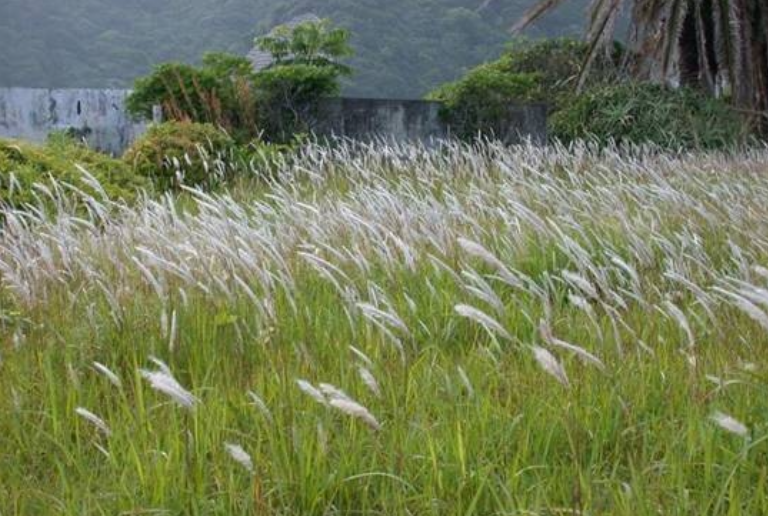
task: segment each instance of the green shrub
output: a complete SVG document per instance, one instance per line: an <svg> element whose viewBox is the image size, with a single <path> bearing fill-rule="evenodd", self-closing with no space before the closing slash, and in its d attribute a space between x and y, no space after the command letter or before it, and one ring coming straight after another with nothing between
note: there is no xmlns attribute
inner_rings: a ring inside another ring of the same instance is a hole
<svg viewBox="0 0 768 516"><path fill-rule="evenodd" d="M522 102L547 102L554 112L561 104L566 105L576 87L588 50L586 43L567 39L533 41L520 40L513 43L502 57L496 61L484 64L472 70L459 80L445 85L432 92L427 98L445 103L442 114L445 121L451 125L455 134L462 138L472 138L480 134L504 137L509 105ZM589 84L600 84L617 76L618 53L613 56L602 56L597 60L589 77Z"/></svg>
<svg viewBox="0 0 768 516"><path fill-rule="evenodd" d="M161 191L178 187L182 185L204 187L209 188L226 179L233 171L233 165L236 161L235 142L228 134L212 125L186 122L169 122L151 126L145 135L136 141L124 154L123 161L137 173L152 180Z"/></svg>
<svg viewBox="0 0 768 516"><path fill-rule="evenodd" d="M49 189L55 184L65 183L95 197L103 196L78 166L85 170L98 181L109 198L130 201L134 199L138 191L149 187L149 182L137 175L123 162L90 149L61 134L55 134L42 146L20 141L0 140L0 202L13 207L20 208L27 204L35 204L41 193L32 186L38 184Z"/></svg>
<svg viewBox="0 0 768 516"><path fill-rule="evenodd" d="M690 89L672 89L645 83L627 83L595 88L576 97L552 116L550 126L551 136L567 143L576 139L592 139L599 143L652 143L669 149L684 148L716 149L722 148L744 141L746 137L744 120L725 101L710 98Z"/></svg>
<svg viewBox="0 0 768 516"><path fill-rule="evenodd" d="M575 92L581 72L589 51L589 45L582 41L564 38L559 39L527 40L517 40L511 43L507 51L499 61L499 67L508 73L517 74L534 73L538 74L538 100L552 103L555 109L564 95L567 99ZM594 62L585 80L585 86L588 87L615 82L619 76L619 64L621 53L621 47L617 42L611 55L601 54Z"/></svg>
<svg viewBox="0 0 768 516"><path fill-rule="evenodd" d="M135 83L133 91L127 100L127 110L136 117L151 118L153 105L162 105L165 118L169 120L212 124L224 128L236 137L247 141L258 133L256 120L257 108L253 81L254 73L251 63L244 57L221 53L209 53L204 56L202 66L196 67L179 63L168 63L157 66L149 76L138 79Z"/></svg>
<svg viewBox="0 0 768 516"><path fill-rule="evenodd" d="M339 61L352 54L348 31L333 27L327 19L316 22L306 22L296 27L279 26L270 35L255 39L257 47L271 54L274 63L265 69L255 73L248 58L224 53L211 53L204 56L202 65L197 67L179 63L160 64L149 76L137 80L127 102L127 109L133 116L148 118L152 115L153 106L162 106L165 118L170 121L209 124L223 128L239 143L246 143L256 138L265 138L272 141L289 142L295 133L308 131L312 128L316 103L319 98L340 93L340 77L351 74L351 69Z"/></svg>
<svg viewBox="0 0 768 516"><path fill-rule="evenodd" d="M539 97L539 75L531 73L521 74L506 73L497 62L481 66L473 70L460 80L442 87L431 94L429 99L443 102L442 116L458 137L468 139L481 135L504 137L506 131L506 124L509 114L509 105L514 103L535 100Z"/></svg>

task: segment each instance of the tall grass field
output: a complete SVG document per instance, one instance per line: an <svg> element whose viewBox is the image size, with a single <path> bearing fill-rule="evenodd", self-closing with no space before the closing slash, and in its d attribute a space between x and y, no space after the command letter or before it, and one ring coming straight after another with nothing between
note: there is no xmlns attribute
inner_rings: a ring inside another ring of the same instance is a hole
<svg viewBox="0 0 768 516"><path fill-rule="evenodd" d="M768 149L726 154L667 154L644 148L549 147L445 144L435 147L378 144L307 147L272 174L239 183L217 194L193 190L127 204L67 187L39 187L41 208L0 209L0 515L410 515L414 516L715 515L768 515Z"/></svg>

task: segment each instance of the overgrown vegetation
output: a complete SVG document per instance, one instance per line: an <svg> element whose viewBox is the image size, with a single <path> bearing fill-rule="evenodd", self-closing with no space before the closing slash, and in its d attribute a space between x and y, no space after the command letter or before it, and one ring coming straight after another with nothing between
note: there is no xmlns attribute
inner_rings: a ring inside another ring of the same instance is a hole
<svg viewBox="0 0 768 516"><path fill-rule="evenodd" d="M350 33L346 30L332 27L328 19L317 22L305 22L294 28L280 27L268 35L257 39L256 46L272 55L274 61L271 65L255 74L254 86L261 100L259 107L259 121L266 137L281 142L289 141L297 134L311 131L317 116L318 101L322 98L337 95L341 92L340 79L351 74L352 70L340 61L353 54L349 41Z"/></svg>
<svg viewBox="0 0 768 516"><path fill-rule="evenodd" d="M0 211L7 224L0 231L0 506L2 514L263 514L267 515L396 514L484 516L491 514L730 515L768 513L766 483L768 387L768 226L768 153L667 155L622 149L445 145L431 150L414 147L308 147L265 188L237 201L229 195L196 194L187 210L170 196L105 216L102 200L85 198L92 212L61 210L55 218L36 212Z"/></svg>
<svg viewBox="0 0 768 516"><path fill-rule="evenodd" d="M551 125L552 136L564 142L589 139L605 145L611 142L624 143L651 143L668 149L723 149L748 142L749 130L743 116L734 110L724 101L706 97L701 93L687 88L673 89L646 83L625 83L593 89L574 97L553 115Z"/></svg>
<svg viewBox="0 0 768 516"><path fill-rule="evenodd" d="M60 132L51 136L46 144L41 146L25 142L0 139L0 204L16 208L42 203L47 206L58 195L52 189L75 188L101 199L106 198L130 200L134 199L138 191L149 187L150 183L132 171L130 167L118 160L89 149Z"/></svg>
<svg viewBox="0 0 768 516"><path fill-rule="evenodd" d="M662 85L687 86L701 91L712 97L727 100L744 114L752 129L768 135L768 4L763 0L736 0L729 2L706 0L663 0L650 2L643 0L617 0L612 2L594 2L590 5L587 24L587 38L590 48L581 76L586 77L596 59L614 39L617 23L625 9L631 12L631 29L628 34L628 49L625 60L625 70L633 80ZM563 2L549 0L539 0L533 4L515 26L515 30L523 29Z"/></svg>
<svg viewBox="0 0 768 516"><path fill-rule="evenodd" d="M126 151L123 160L133 171L151 180L162 191L184 185L193 187L197 186L209 189L230 178L237 168L236 147L234 140L222 130L212 125L187 122L169 122L153 126Z"/></svg>
<svg viewBox="0 0 768 516"><path fill-rule="evenodd" d="M290 142L297 134L311 131L318 103L321 98L338 94L341 88L340 80L351 73L351 69L340 61L353 53L349 45L349 31L333 27L326 19L318 22L306 22L292 28L280 26L267 36L257 39L256 45L272 55L274 63L256 73L247 59L223 54L207 54L200 68L172 63L159 66L150 76L138 80L127 102L127 109L136 116L150 116L154 105L162 106L165 117L177 121L214 124L225 129L241 144L258 137L281 143Z"/></svg>
<svg viewBox="0 0 768 516"><path fill-rule="evenodd" d="M456 134L470 140L477 136L503 136L507 133L508 111L510 104L534 101L545 102L550 106L550 136L565 143L586 139L605 145L611 142L640 144L650 143L663 148L711 149L728 147L749 141L751 131L747 119L724 100L711 98L696 90L684 87L675 89L646 82L634 82L622 72L623 49L617 45L607 54L598 54L591 63L591 73L582 76L583 66L590 57L590 48L587 43L563 39L517 42L497 61L479 66L458 81L445 85L431 94L429 98L445 102L444 117L453 127Z"/></svg>
<svg viewBox="0 0 768 516"><path fill-rule="evenodd" d="M464 139L470 139L482 135L503 139L506 136L510 105L539 99L541 95L541 87L538 73L509 73L498 63L492 63L475 68L459 81L444 86L429 95L428 99L442 102L441 115L452 128L455 135Z"/></svg>
<svg viewBox="0 0 768 516"><path fill-rule="evenodd" d="M164 117L177 121L213 124L237 135L239 139L247 140L258 134L256 93L253 87L254 73L250 63L246 58L225 54L212 53L204 55L202 67L196 67L179 63L168 63L160 65L149 76L137 79L133 91L126 101L126 109L135 116L151 119L154 105L162 107Z"/></svg>
<svg viewBox="0 0 768 516"><path fill-rule="evenodd" d="M550 104L553 111L563 105L567 105L573 96L581 67L589 50L585 43L568 39L551 40L515 40L499 60L478 66L457 81L441 86L426 98L444 102L443 116L457 135L465 139L470 139L479 135L504 137L508 130L509 112L510 105L528 102L538 102ZM618 72L619 48L613 55L602 57L588 81L592 87L617 81Z"/></svg>

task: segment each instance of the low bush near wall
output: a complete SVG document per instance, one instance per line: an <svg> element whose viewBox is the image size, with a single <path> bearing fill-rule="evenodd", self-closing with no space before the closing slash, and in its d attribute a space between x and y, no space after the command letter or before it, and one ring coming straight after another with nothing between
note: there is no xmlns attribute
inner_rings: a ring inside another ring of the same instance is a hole
<svg viewBox="0 0 768 516"><path fill-rule="evenodd" d="M46 204L49 195L45 188L53 188L53 184L61 185L65 184L99 198L133 200L139 190L146 188L149 184L145 179L135 174L127 165L120 161L90 149L61 134L54 134L45 146L41 146L19 141L0 139L0 203L20 208L30 204ZM99 187L92 179L100 183Z"/></svg>
<svg viewBox="0 0 768 516"><path fill-rule="evenodd" d="M501 138L506 134L509 117L509 106L518 102L534 100L540 96L539 75L534 73L516 74L508 74L497 64L488 64L477 68L458 81L447 85L430 95L430 99L444 102L441 115L445 122L451 126L454 133L461 138L470 139L479 135L493 136Z"/></svg>
<svg viewBox="0 0 768 516"><path fill-rule="evenodd" d="M122 160L138 174L150 179L159 190L176 189L182 185L211 187L230 176L236 152L234 140L226 133L212 125L184 122L170 122L152 126L144 136L138 140L128 149Z"/></svg>

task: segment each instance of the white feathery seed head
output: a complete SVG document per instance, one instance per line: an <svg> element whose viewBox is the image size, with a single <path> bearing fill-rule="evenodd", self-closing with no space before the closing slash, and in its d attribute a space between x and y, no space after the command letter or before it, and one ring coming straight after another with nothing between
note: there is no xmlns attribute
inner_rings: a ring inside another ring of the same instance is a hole
<svg viewBox="0 0 768 516"><path fill-rule="evenodd" d="M374 395L381 398L381 390L379 385L376 379L370 370L363 366L358 366L358 373L362 381Z"/></svg>
<svg viewBox="0 0 768 516"><path fill-rule="evenodd" d="M741 422L731 416L719 411L715 411L709 418L718 426L724 430L741 437L747 437L749 433L748 428Z"/></svg>
<svg viewBox="0 0 768 516"><path fill-rule="evenodd" d="M76 413L84 419L88 421L92 424L106 436L111 436L111 431L109 427L104 420L96 415L92 412L82 407L77 407L75 410Z"/></svg>
<svg viewBox="0 0 768 516"><path fill-rule="evenodd" d="M199 401L199 399L186 389L170 374L170 371L166 365L164 369L162 366L160 371L140 370L141 375L149 382L152 388L168 396L173 401L179 405L190 410L194 408Z"/></svg>
<svg viewBox="0 0 768 516"><path fill-rule="evenodd" d="M497 320L478 309L472 306L464 304L456 304L454 310L461 316L467 318L476 322L485 328L489 333L497 335L507 339L511 340L511 336L501 324Z"/></svg>
<svg viewBox="0 0 768 516"><path fill-rule="evenodd" d="M331 406L348 415L359 419L366 423L371 428L377 431L381 429L381 425L377 420L370 412L367 408L353 400L348 398L334 398L329 401Z"/></svg>
<svg viewBox="0 0 768 516"><path fill-rule="evenodd" d="M351 398L346 392L339 388L330 384L326 383L320 383L318 386L321 392L329 399L345 399L350 400Z"/></svg>
<svg viewBox="0 0 768 516"><path fill-rule="evenodd" d="M118 388L122 387L122 383L118 375L111 370L103 364L99 362L93 362L93 366L95 370L102 374L108 381Z"/></svg>
<svg viewBox="0 0 768 516"><path fill-rule="evenodd" d="M250 473L253 473L254 469L252 458L240 445L232 443L225 443L224 445L226 450L230 457L238 463Z"/></svg>
<svg viewBox="0 0 768 516"><path fill-rule="evenodd" d="M267 420L271 423L273 419L270 409L268 407L261 397L259 397L256 393L252 391L248 391L247 394L251 399L253 403Z"/></svg>
<svg viewBox="0 0 768 516"><path fill-rule="evenodd" d="M533 349L535 359L546 372L554 377L559 382L569 388L569 381L565 369L549 351L539 346L534 346Z"/></svg>
<svg viewBox="0 0 768 516"><path fill-rule="evenodd" d="M312 398L317 402L323 405L327 406L328 402L326 399L324 394L310 383L308 381L301 379L297 379L296 382L300 390Z"/></svg>

